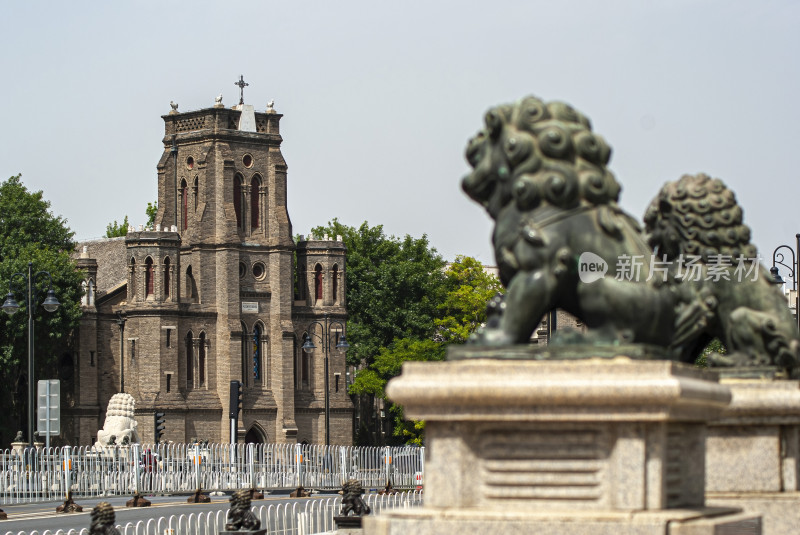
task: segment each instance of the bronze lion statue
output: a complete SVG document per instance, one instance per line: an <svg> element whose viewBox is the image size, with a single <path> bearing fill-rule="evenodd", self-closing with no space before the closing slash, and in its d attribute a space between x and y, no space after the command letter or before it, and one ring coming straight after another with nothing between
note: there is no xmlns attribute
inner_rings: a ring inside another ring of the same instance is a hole
<svg viewBox="0 0 800 535"><path fill-rule="evenodd" d="M248 531L261 533L265 533L265 530L258 531L260 527L260 521L251 510L251 489L242 489L233 493L230 498L231 505L227 515L227 522L224 527L228 531Z"/></svg>
<svg viewBox="0 0 800 535"><path fill-rule="evenodd" d="M495 107L485 114L485 127L469 142L465 156L474 170L462 180L463 191L482 205L496 222L492 238L501 281L507 290L502 302L493 302L489 312L495 314L471 342L488 345L525 344L545 313L556 308L564 309L586 324L591 342L647 344L664 348L671 359L692 363L712 338L719 337L730 353L714 358L717 364L743 366L770 365L794 370L800 357L798 333L785 300L759 262L734 194L719 180L700 174L665 184L645 214L645 229L617 205L621 188L608 166L612 150L603 138L592 131L590 120L567 104L526 97L516 103Z"/></svg>
<svg viewBox="0 0 800 535"><path fill-rule="evenodd" d="M345 482L341 492L343 496L342 501L342 507L340 512L340 516L345 517L353 513L354 516L362 516L370 514L371 509L364 501L362 497L365 491L359 480L351 479Z"/></svg>

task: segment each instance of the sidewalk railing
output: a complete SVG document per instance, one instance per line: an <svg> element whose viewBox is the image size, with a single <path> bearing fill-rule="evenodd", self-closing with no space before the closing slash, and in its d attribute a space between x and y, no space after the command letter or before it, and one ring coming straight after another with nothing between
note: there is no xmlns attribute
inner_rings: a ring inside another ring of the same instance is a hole
<svg viewBox="0 0 800 535"><path fill-rule="evenodd" d="M336 530L333 519L341 511L341 497L322 499L309 499L301 502L265 505L254 505L252 509L261 522L261 528L266 530L267 535L310 535L330 532ZM139 535L190 534L217 535L224 529L227 511L213 511L205 513L184 514L116 525L122 535ZM417 507L422 505L422 495L418 490L390 495L371 494L363 497L372 510L372 514L377 514L386 509ZM4 535L89 535L89 529L71 530L17 532L7 531Z"/></svg>
<svg viewBox="0 0 800 535"><path fill-rule="evenodd" d="M424 448L408 447L357 447L290 444L136 444L109 448L73 447L32 449L20 452L8 450L0 452L0 505L64 499L68 488L74 498L118 495L186 493L200 488L206 491L229 491L243 488L274 489L292 489L299 486L324 490L340 489L344 480L359 479L365 488L382 488L390 481L395 488L414 489L421 487L424 470Z"/></svg>

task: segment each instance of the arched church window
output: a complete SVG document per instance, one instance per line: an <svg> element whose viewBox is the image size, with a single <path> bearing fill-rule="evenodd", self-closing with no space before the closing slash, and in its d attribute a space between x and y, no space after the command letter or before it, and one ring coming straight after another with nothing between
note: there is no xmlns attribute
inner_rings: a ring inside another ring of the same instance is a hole
<svg viewBox="0 0 800 535"><path fill-rule="evenodd" d="M251 185L251 196L250 200L251 208L251 229L257 229L260 223L259 219L260 211L259 212L260 197L259 192L261 184L260 176L256 175L252 178Z"/></svg>
<svg viewBox="0 0 800 535"><path fill-rule="evenodd" d="M262 351L262 346L261 339L262 333L260 325L256 324L253 329L252 344L252 358L253 380L253 384L259 384L261 381Z"/></svg>
<svg viewBox="0 0 800 535"><path fill-rule="evenodd" d="M88 285L86 281L82 281L81 286L83 294L81 298L81 304L85 306L88 305Z"/></svg>
<svg viewBox="0 0 800 535"><path fill-rule="evenodd" d="M89 306L95 306L95 284L93 279L89 279L88 285L87 300Z"/></svg>
<svg viewBox="0 0 800 535"><path fill-rule="evenodd" d="M323 299L323 276L321 264L317 264L315 268L315 298L318 302Z"/></svg>
<svg viewBox="0 0 800 535"><path fill-rule="evenodd" d="M242 228L243 224L242 209L243 211L243 196L244 192L242 187L243 177L238 174L234 176L233 193L234 208L236 216L237 227Z"/></svg>
<svg viewBox="0 0 800 535"><path fill-rule="evenodd" d="M163 278L164 292L164 296L169 298L170 292L170 260L168 256L164 260L164 274Z"/></svg>
<svg viewBox="0 0 800 535"><path fill-rule="evenodd" d="M194 382L194 365L193 342L193 335L192 331L189 331L186 336L185 342L186 364L186 368L187 372L186 381L187 388L193 388Z"/></svg>
<svg viewBox="0 0 800 535"><path fill-rule="evenodd" d="M202 331L199 337L198 358L198 362L199 382L200 386L205 386L205 376L206 354L206 335Z"/></svg>
<svg viewBox="0 0 800 535"><path fill-rule="evenodd" d="M242 382L245 386L249 386L250 382L248 376L249 364L248 353L249 339L246 325L242 321L241 328L242 326L241 345L241 354L242 376Z"/></svg>
<svg viewBox="0 0 800 535"><path fill-rule="evenodd" d="M145 277L146 295L148 296L153 295L154 291L153 263L153 259L151 257L147 257L145 261L145 267L146 265L145 273Z"/></svg>
<svg viewBox="0 0 800 535"><path fill-rule="evenodd" d="M338 298L338 278L339 274L338 270L338 266L336 263L333 267L332 280L332 299L335 304Z"/></svg>
<svg viewBox="0 0 800 535"><path fill-rule="evenodd" d="M136 300L136 264L135 259L131 258L130 263L130 278L129 299L132 301Z"/></svg>
<svg viewBox="0 0 800 535"><path fill-rule="evenodd" d="M262 444L267 442L266 440L264 431L255 422L247 432L245 436L245 444Z"/></svg>
<svg viewBox="0 0 800 535"><path fill-rule="evenodd" d="M193 190L194 204L194 208L195 212L197 210L199 195L199 181L198 177L195 177L194 182Z"/></svg>
<svg viewBox="0 0 800 535"><path fill-rule="evenodd" d="M188 227L188 187L185 179L181 181L181 194L182 216L182 224L183 222L182 230L186 230Z"/></svg>
<svg viewBox="0 0 800 535"><path fill-rule="evenodd" d="M192 267L188 266L186 270L186 283L185 294L187 298L192 299L196 299L198 295L197 290L197 285L192 271Z"/></svg>

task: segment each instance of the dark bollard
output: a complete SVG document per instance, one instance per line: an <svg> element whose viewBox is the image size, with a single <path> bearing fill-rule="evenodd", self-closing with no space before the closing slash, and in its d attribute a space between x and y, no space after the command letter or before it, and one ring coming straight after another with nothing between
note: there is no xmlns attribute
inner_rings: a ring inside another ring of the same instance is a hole
<svg viewBox="0 0 800 535"><path fill-rule="evenodd" d="M290 497L298 498L299 497L311 497L313 490L311 489L306 489L302 486L298 486L291 494L290 492Z"/></svg>
<svg viewBox="0 0 800 535"><path fill-rule="evenodd" d="M141 494L137 493L130 499L126 503L126 507L147 507L151 505L150 501L145 499Z"/></svg>
<svg viewBox="0 0 800 535"><path fill-rule="evenodd" d="M381 490L377 493L380 495L394 495L399 493L399 491L398 490L393 488L392 482L393 481L389 480L386 485L384 489Z"/></svg>
<svg viewBox="0 0 800 535"><path fill-rule="evenodd" d="M210 497L202 493L202 489L198 488L193 495L188 498L187 503L210 503Z"/></svg>
<svg viewBox="0 0 800 535"><path fill-rule="evenodd" d="M82 506L79 505L72 500L71 492L69 492L66 499L64 503L56 508L56 513L69 513L82 512L83 510Z"/></svg>

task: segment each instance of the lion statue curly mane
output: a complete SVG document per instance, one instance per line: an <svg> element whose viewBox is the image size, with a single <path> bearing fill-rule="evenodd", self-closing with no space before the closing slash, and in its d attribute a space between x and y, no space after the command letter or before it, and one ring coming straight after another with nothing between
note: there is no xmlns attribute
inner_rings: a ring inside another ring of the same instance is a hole
<svg viewBox="0 0 800 535"><path fill-rule="evenodd" d="M646 231L617 205L621 188L608 166L612 150L603 138L593 132L589 119L569 105L528 96L514 104L495 107L485 114L485 128L467 144L466 158L474 170L461 181L464 191L483 206L496 222L492 238L501 281L507 289L502 303L492 303L491 312L495 315L471 341L487 345L525 344L546 312L561 307L587 324L592 342L631 343L661 346L672 360L693 361L712 338L719 337L730 353L716 358L718 364L745 366L768 364L793 370L800 355L800 341L784 297L770 284L767 272L759 263L735 195L721 181L702 174L686 176L663 187L645 214Z"/></svg>

